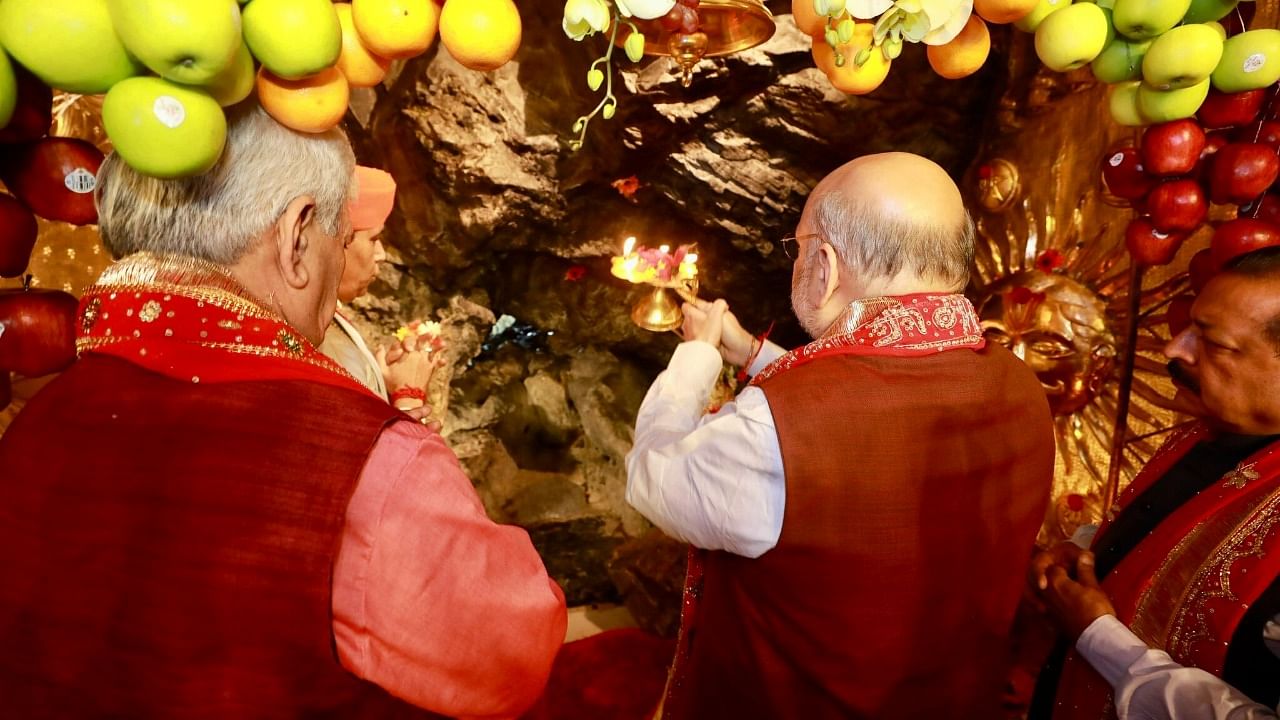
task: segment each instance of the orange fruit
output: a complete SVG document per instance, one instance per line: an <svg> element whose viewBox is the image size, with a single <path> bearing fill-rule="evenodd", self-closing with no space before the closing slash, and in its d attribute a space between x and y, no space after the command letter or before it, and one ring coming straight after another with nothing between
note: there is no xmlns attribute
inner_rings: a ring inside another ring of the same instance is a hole
<svg viewBox="0 0 1280 720"><path fill-rule="evenodd" d="M352 20L364 47L373 53L384 58L394 59L414 57L429 49L435 38L441 12L434 0L352 0Z"/></svg>
<svg viewBox="0 0 1280 720"><path fill-rule="evenodd" d="M794 21L798 28L806 34L814 37L819 36L825 31L827 17L816 14L813 0L792 0L792 12Z"/></svg>
<svg viewBox="0 0 1280 720"><path fill-rule="evenodd" d="M522 34L521 18L513 0L455 0L446 3L440 17L440 33L442 42L453 57L463 66L480 71L492 71L508 62L516 53L520 46Z"/></svg>
<svg viewBox="0 0 1280 720"><path fill-rule="evenodd" d="M927 49L927 57L931 66L937 74L948 79L961 78L972 74L982 67L989 55L991 44L990 35L984 21L975 14L970 16L966 24L959 34L950 42L944 45L930 45Z"/></svg>
<svg viewBox="0 0 1280 720"><path fill-rule="evenodd" d="M1038 0L974 0L973 10L989 23L998 24L1005 24L1019 20L1028 15L1038 5Z"/></svg>
<svg viewBox="0 0 1280 720"><path fill-rule="evenodd" d="M854 33L848 43L843 43L838 47L844 58L844 65L837 67L835 63L834 52L822 39L815 39L814 44L815 61L826 73L833 86L842 92L853 95L862 95L872 92L884 82L890 69L891 61L885 57L881 48L872 47L874 23L856 23ZM863 48L870 48L870 55L864 64L860 67L855 64L855 57ZM818 58L830 55L830 60Z"/></svg>
<svg viewBox="0 0 1280 720"><path fill-rule="evenodd" d="M259 70L257 82L258 97L262 106L277 122L299 132L320 133L335 127L342 119L347 109L349 100L349 85L343 73L335 66L316 74L296 80L287 80L274 75L264 68Z"/></svg>
<svg viewBox="0 0 1280 720"><path fill-rule="evenodd" d="M821 37L813 37L811 53L815 64L824 74L830 76L835 67L835 58L834 49Z"/></svg>
<svg viewBox="0 0 1280 720"><path fill-rule="evenodd" d="M391 63L389 59L383 58L372 53L362 44L353 22L351 5L347 3L337 3L333 6L337 12L342 33L342 49L337 65L347 79L351 87L373 87L382 81Z"/></svg>

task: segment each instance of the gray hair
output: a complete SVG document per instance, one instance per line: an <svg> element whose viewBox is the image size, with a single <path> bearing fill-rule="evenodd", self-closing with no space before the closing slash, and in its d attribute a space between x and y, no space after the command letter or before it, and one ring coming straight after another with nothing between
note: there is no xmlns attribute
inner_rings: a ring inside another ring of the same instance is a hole
<svg viewBox="0 0 1280 720"><path fill-rule="evenodd" d="M107 157L98 173L95 193L101 236L108 249L118 258L138 252L193 257L228 266L238 261L284 212L291 201L306 194L315 197L319 225L330 235L338 234L352 180L355 159L346 135L338 128L319 134L296 133L275 122L257 103L249 102L228 110L227 142L221 157L212 169L203 175L170 180L151 178L132 169L114 152Z"/></svg>
<svg viewBox="0 0 1280 720"><path fill-rule="evenodd" d="M922 279L933 279L951 284L958 292L967 284L974 255L975 225L967 211L960 225L949 226L930 221L892 217L850 201L846 195L838 192L826 192L814 199L813 216L816 230L834 249L841 263L849 270L873 277L892 278L905 270Z"/></svg>

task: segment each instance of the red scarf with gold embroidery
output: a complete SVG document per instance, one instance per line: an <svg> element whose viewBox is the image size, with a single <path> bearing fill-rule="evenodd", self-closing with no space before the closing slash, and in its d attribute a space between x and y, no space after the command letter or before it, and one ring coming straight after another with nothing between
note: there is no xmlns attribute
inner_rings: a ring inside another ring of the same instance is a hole
<svg viewBox="0 0 1280 720"><path fill-rule="evenodd" d="M369 392L366 388L269 309L259 303L223 269L211 263L189 258L157 257L140 252L115 263L81 296L76 351L112 355L164 375L197 383L266 380L308 380Z"/></svg>
<svg viewBox="0 0 1280 720"><path fill-rule="evenodd" d="M922 293L902 296L867 298L853 302L821 338L779 358L759 373L751 383L756 386L777 374L826 356L843 355L918 357L961 348L979 350L985 346L979 318L970 301L961 294Z"/></svg>

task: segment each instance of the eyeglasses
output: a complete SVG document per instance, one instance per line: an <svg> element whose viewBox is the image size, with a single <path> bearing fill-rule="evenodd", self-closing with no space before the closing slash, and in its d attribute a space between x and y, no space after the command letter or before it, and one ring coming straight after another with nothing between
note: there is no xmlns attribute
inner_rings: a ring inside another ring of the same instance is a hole
<svg viewBox="0 0 1280 720"><path fill-rule="evenodd" d="M804 235L783 237L780 241L784 254L788 259L795 260L798 256L799 252L798 247L800 241L820 237L816 232Z"/></svg>

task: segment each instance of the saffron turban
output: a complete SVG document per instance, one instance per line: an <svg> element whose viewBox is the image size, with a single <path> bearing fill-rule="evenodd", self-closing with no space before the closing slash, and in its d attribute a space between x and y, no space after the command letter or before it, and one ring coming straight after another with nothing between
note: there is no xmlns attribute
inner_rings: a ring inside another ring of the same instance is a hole
<svg viewBox="0 0 1280 720"><path fill-rule="evenodd" d="M356 166L354 176L355 183L348 206L353 230L357 231L377 229L384 224L393 207L396 188L396 183L390 174L378 169L362 166Z"/></svg>

